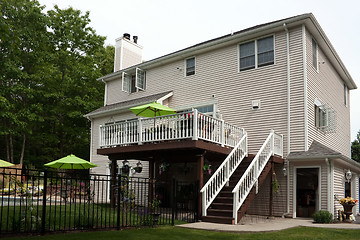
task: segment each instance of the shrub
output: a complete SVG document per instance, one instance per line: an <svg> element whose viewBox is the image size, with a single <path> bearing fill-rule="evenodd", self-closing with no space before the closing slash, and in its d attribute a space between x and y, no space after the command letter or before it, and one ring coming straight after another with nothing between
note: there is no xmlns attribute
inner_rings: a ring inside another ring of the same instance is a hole
<svg viewBox="0 0 360 240"><path fill-rule="evenodd" d="M330 212L326 211L321 211L321 210L319 211L314 213L312 217L313 217L314 221L314 222L319 223L332 223L333 221L333 216Z"/></svg>

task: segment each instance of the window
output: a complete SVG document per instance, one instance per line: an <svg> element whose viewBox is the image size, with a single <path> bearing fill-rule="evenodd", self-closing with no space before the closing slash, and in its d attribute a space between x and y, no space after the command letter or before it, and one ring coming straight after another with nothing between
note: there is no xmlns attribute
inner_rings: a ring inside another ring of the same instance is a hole
<svg viewBox="0 0 360 240"><path fill-rule="evenodd" d="M198 106L191 108L186 109L178 111L177 112L177 113L181 113L191 111L194 109L195 109L199 110L197 111L204 114L213 116L214 114L214 104L212 104L210 105Z"/></svg>
<svg viewBox="0 0 360 240"><path fill-rule="evenodd" d="M195 73L195 57L191 58L190 58L186 60L186 76L194 75Z"/></svg>
<svg viewBox="0 0 360 240"><path fill-rule="evenodd" d="M345 181L345 193L344 191L345 197L351 197L351 182Z"/></svg>
<svg viewBox="0 0 360 240"><path fill-rule="evenodd" d="M344 82L344 105L347 106L348 98L348 89L346 84Z"/></svg>
<svg viewBox="0 0 360 240"><path fill-rule="evenodd" d="M274 47L273 38L272 36L270 37L264 38L257 41L258 57L258 66L264 66L275 63L274 62Z"/></svg>
<svg viewBox="0 0 360 240"><path fill-rule="evenodd" d="M142 70L138 68L136 70L136 85L135 83L136 88L140 89L141 90L145 90L145 71Z"/></svg>
<svg viewBox="0 0 360 240"><path fill-rule="evenodd" d="M240 70L245 70L255 68L255 41L240 45Z"/></svg>
<svg viewBox="0 0 360 240"><path fill-rule="evenodd" d="M317 71L318 67L318 48L317 44L313 38L312 40L312 58L313 66Z"/></svg>
<svg viewBox="0 0 360 240"><path fill-rule="evenodd" d="M251 69L268 65L274 64L274 36L268 37L252 41L247 43L241 44L239 49L240 53L239 52L240 60L240 71Z"/></svg>
<svg viewBox="0 0 360 240"><path fill-rule="evenodd" d="M323 104L317 99L315 99L315 127L325 132L326 133L331 133L336 132L336 113L334 109L325 104Z"/></svg>
<svg viewBox="0 0 360 240"><path fill-rule="evenodd" d="M322 128L327 126L327 117L326 112L324 108L324 106L315 106L315 126L318 128Z"/></svg>
<svg viewBox="0 0 360 240"><path fill-rule="evenodd" d="M131 74L132 73L127 73L123 72L122 75L122 91L129 93L133 93L138 91L145 90L146 86L146 72L138 68L136 68L135 73Z"/></svg>

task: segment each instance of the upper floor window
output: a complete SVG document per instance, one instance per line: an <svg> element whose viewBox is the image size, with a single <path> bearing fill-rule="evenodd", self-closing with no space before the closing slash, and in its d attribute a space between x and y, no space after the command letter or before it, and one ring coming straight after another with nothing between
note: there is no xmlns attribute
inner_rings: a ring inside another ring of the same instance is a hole
<svg viewBox="0 0 360 240"><path fill-rule="evenodd" d="M321 103L319 99L315 99L314 104L315 102L315 127L327 133L336 132L336 114L335 110L328 106L328 105Z"/></svg>
<svg viewBox="0 0 360 240"><path fill-rule="evenodd" d="M259 39L249 42L240 45L239 49L240 53L239 52L240 60L240 71L255 68L272 64L274 64L274 37L270 36L265 38Z"/></svg>
<svg viewBox="0 0 360 240"><path fill-rule="evenodd" d="M195 73L195 57L191 57L193 58L186 59L186 76L194 75Z"/></svg>
<svg viewBox="0 0 360 240"><path fill-rule="evenodd" d="M318 69L318 48L317 44L313 38L312 40L312 60L313 66L317 71Z"/></svg>
<svg viewBox="0 0 360 240"><path fill-rule="evenodd" d="M123 72L122 75L122 91L129 93L133 93L138 91L145 90L146 86L146 75L145 71L141 70L140 68L136 68L135 72L133 73L129 73Z"/></svg>
<svg viewBox="0 0 360 240"><path fill-rule="evenodd" d="M347 106L348 102L348 88L346 84L344 82L344 105Z"/></svg>

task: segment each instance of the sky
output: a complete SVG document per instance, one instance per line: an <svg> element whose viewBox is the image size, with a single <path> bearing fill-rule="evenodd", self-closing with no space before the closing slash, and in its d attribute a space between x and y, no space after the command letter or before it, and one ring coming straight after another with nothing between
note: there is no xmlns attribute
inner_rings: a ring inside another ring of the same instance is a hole
<svg viewBox="0 0 360 240"><path fill-rule="evenodd" d="M215 38L253 26L305 13L313 13L319 23L348 70L356 84L360 88L360 11L360 0L255 0L251 1L237 0L225 0L219 1L207 0L86 0L39 0L40 4L46 6L45 11L52 9L55 4L62 8L72 7L83 12L90 11L91 25L98 35L105 36L107 45L115 45L115 39L121 37L123 33L139 36L138 44L143 45L143 60L149 60ZM350 92L351 116L351 139L354 140L360 127L360 89L356 89Z"/></svg>

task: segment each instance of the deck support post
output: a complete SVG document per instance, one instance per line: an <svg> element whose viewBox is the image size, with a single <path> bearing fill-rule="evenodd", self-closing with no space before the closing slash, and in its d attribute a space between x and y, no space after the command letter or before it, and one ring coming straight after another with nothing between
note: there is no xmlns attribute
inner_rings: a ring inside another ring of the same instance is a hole
<svg viewBox="0 0 360 240"><path fill-rule="evenodd" d="M108 158L111 160L111 170L110 168L111 176L111 183L110 200L110 204L111 208L115 208L116 206L115 202L116 202L115 190L116 188L116 178L117 172L116 174L117 165L117 161L116 159L112 159Z"/></svg>
<svg viewBox="0 0 360 240"><path fill-rule="evenodd" d="M273 182L275 179L273 178L274 172L274 163L272 160L271 162L270 179L270 191L269 208L269 216L273 216Z"/></svg>
<svg viewBox="0 0 360 240"><path fill-rule="evenodd" d="M198 165L197 177L199 181L199 189L203 189L202 188L204 185L204 170L203 172L204 161L205 157L204 156L206 152L205 150L202 154L196 155L197 159L197 167ZM199 195L198 208L198 216L202 216L202 194Z"/></svg>

